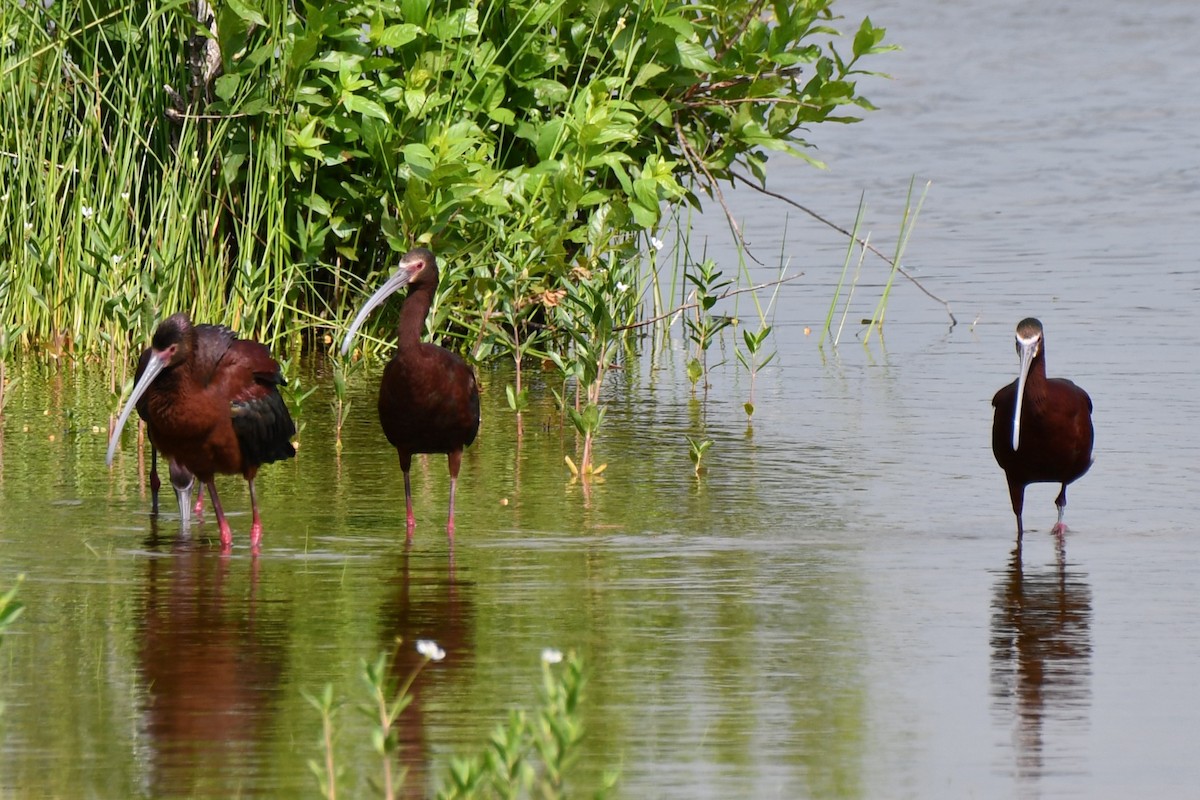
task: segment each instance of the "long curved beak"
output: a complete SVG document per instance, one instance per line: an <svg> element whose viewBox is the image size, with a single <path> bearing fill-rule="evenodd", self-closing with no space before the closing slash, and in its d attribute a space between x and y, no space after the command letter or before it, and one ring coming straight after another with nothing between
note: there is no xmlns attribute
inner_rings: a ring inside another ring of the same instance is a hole
<svg viewBox="0 0 1200 800"><path fill-rule="evenodd" d="M167 366L169 356L154 352L149 359L142 375L135 385L119 417L109 442L106 458L106 464L111 467L118 442L124 426L139 400L160 372Z"/></svg>
<svg viewBox="0 0 1200 800"><path fill-rule="evenodd" d="M194 477L189 471L176 463L174 459L169 459L170 480L177 498L182 528L186 529L190 527L191 511L191 492L195 482Z"/></svg>
<svg viewBox="0 0 1200 800"><path fill-rule="evenodd" d="M1024 389L1027 379L1028 373L1037 350L1038 340L1026 341L1018 338L1018 344L1020 359L1020 371L1017 386L1017 394L1013 424L1012 448L1014 452L1019 448L1020 425L1023 402Z"/></svg>
<svg viewBox="0 0 1200 800"><path fill-rule="evenodd" d="M340 353L344 356L349 353L352 340L355 334L368 315L392 294L410 282L421 263L419 260L401 262L396 272L366 301L350 326L344 339Z"/></svg>

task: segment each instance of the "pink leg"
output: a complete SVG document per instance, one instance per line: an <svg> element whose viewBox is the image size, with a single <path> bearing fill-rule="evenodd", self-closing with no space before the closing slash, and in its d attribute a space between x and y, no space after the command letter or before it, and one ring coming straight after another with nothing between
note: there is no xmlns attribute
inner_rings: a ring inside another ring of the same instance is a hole
<svg viewBox="0 0 1200 800"><path fill-rule="evenodd" d="M457 477L461 463L462 453L461 449L452 451L448 455L448 464L450 475L450 484L448 518L447 527L447 535L450 540L453 540L455 531L455 501Z"/></svg>
<svg viewBox="0 0 1200 800"><path fill-rule="evenodd" d="M198 516L203 515L203 492L198 492L196 501L193 509L193 513Z"/></svg>
<svg viewBox="0 0 1200 800"><path fill-rule="evenodd" d="M403 476L405 492L406 508L406 534L408 539L411 540L415 527L415 519L412 502L410 476L409 471L405 470Z"/></svg>
<svg viewBox="0 0 1200 800"><path fill-rule="evenodd" d="M251 547L254 552L257 552L261 544L262 530L262 525L257 503L253 477L248 480L249 490L252 508Z"/></svg>
<svg viewBox="0 0 1200 800"><path fill-rule="evenodd" d="M1064 484L1055 502L1058 510L1058 518L1056 524L1052 527L1051 532L1060 536L1069 530L1063 520L1065 515L1066 501L1066 486Z"/></svg>
<svg viewBox="0 0 1200 800"><path fill-rule="evenodd" d="M230 527L225 516L217 494L214 479L210 479L205 482L209 490L215 515L217 519L220 532L220 537L223 551L229 551L232 547L232 536Z"/></svg>
<svg viewBox="0 0 1200 800"><path fill-rule="evenodd" d="M411 542L415 527L415 518L413 510L411 491L410 471L411 467L411 454L398 451L403 478L405 492L406 512L406 541Z"/></svg>

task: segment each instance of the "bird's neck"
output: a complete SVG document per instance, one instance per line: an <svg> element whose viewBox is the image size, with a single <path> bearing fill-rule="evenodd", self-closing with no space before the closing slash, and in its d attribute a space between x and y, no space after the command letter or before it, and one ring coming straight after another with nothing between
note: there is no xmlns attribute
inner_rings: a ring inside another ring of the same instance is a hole
<svg viewBox="0 0 1200 800"><path fill-rule="evenodd" d="M419 345L421 336L423 332L425 319L432 304L432 291L424 288L420 288L410 292L403 305L398 330L398 345L401 350L414 349Z"/></svg>
<svg viewBox="0 0 1200 800"><path fill-rule="evenodd" d="M1032 362L1026 379L1025 390L1026 397L1030 399L1042 396L1046 392L1047 380L1044 351L1036 356Z"/></svg>

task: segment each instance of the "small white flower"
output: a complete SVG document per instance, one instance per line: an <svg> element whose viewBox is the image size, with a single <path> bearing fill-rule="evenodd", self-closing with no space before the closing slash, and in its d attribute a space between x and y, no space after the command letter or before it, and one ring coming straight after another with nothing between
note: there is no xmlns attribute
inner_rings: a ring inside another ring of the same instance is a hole
<svg viewBox="0 0 1200 800"><path fill-rule="evenodd" d="M419 653L426 658L432 661L442 661L447 653L435 642L431 640L418 640L416 643L416 648Z"/></svg>
<svg viewBox="0 0 1200 800"><path fill-rule="evenodd" d="M629 285L622 282L618 280L616 286L618 293L623 293L627 291L630 287Z"/></svg>
<svg viewBox="0 0 1200 800"><path fill-rule="evenodd" d="M650 236L650 243L654 250L661 251L664 246L664 242L656 237Z"/></svg>
<svg viewBox="0 0 1200 800"><path fill-rule="evenodd" d="M556 664L561 662L563 658L562 652L553 648L544 648L541 654L541 660L546 664Z"/></svg>
<svg viewBox="0 0 1200 800"><path fill-rule="evenodd" d="M113 264L118 266L121 262L123 257L118 254L114 254L111 258Z"/></svg>
<svg viewBox="0 0 1200 800"><path fill-rule="evenodd" d="M130 198L130 194L127 190L126 192L121 192L119 196L124 201L128 201Z"/></svg>
<svg viewBox="0 0 1200 800"><path fill-rule="evenodd" d="M92 207L84 205L86 206L81 206L80 210L82 215L85 219L90 219L93 215L94 211Z"/></svg>
<svg viewBox="0 0 1200 800"><path fill-rule="evenodd" d="M33 223L29 222L25 222L27 223L24 223L24 229L27 233L28 232L32 231L34 227Z"/></svg>

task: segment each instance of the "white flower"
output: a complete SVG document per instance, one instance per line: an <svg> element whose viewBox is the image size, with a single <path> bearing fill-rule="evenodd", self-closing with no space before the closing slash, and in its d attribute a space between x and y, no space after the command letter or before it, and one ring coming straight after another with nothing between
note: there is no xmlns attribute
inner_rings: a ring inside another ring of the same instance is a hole
<svg viewBox="0 0 1200 800"><path fill-rule="evenodd" d="M113 264L116 265L120 264L122 260L122 256L118 254L114 254L111 258Z"/></svg>
<svg viewBox="0 0 1200 800"><path fill-rule="evenodd" d="M82 215L85 219L90 219L93 215L94 211L92 207L84 205L86 206L81 206L80 210Z"/></svg>
<svg viewBox="0 0 1200 800"><path fill-rule="evenodd" d="M34 227L33 223L29 222L25 222L27 223L24 223L24 229L27 233L28 232L32 231Z"/></svg>
<svg viewBox="0 0 1200 800"><path fill-rule="evenodd" d="M447 653L435 642L431 640L418 640L416 643L416 648L419 653L426 658L432 661L442 661Z"/></svg>
<svg viewBox="0 0 1200 800"><path fill-rule="evenodd" d="M561 662L563 658L562 652L553 648L544 648L541 654L541 660L546 664L556 664Z"/></svg>
<svg viewBox="0 0 1200 800"><path fill-rule="evenodd" d="M124 201L128 201L130 198L130 193L126 191L127 192L121 192L120 194L120 198Z"/></svg>
<svg viewBox="0 0 1200 800"><path fill-rule="evenodd" d="M664 246L664 242L656 237L650 236L650 243L654 250L661 251Z"/></svg>
<svg viewBox="0 0 1200 800"><path fill-rule="evenodd" d="M617 288L618 293L623 293L628 290L630 286L620 281L618 281L616 285L616 290Z"/></svg>

